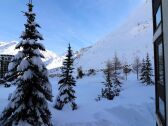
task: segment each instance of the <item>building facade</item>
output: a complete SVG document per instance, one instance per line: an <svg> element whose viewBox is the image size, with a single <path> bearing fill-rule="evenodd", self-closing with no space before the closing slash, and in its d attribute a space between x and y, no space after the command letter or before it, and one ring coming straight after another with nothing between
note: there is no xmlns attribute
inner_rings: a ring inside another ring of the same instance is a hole
<svg viewBox="0 0 168 126"><path fill-rule="evenodd" d="M168 64L168 0L152 0L153 5L153 41L154 45L155 63L155 80L156 84L155 87L156 93L156 116L157 126L168 126L168 66L167 68Z"/></svg>
<svg viewBox="0 0 168 126"><path fill-rule="evenodd" d="M11 55L0 55L0 78L3 78L6 73L8 70L8 66L11 61L11 60L13 56Z"/></svg>

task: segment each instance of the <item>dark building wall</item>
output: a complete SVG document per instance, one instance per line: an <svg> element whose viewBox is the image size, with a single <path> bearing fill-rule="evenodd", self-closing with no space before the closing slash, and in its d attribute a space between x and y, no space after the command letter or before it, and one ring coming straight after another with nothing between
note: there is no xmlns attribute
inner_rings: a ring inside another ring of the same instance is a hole
<svg viewBox="0 0 168 126"><path fill-rule="evenodd" d="M6 73L8 70L8 66L13 56L11 55L0 55L0 78L3 78Z"/></svg>
<svg viewBox="0 0 168 126"><path fill-rule="evenodd" d="M162 0L162 8L163 12L162 10L163 25L163 34L164 48L164 52L165 56L164 54L165 64L165 86L166 90L165 88L166 94L166 106L167 110L166 108L167 117L166 126L168 126L168 0Z"/></svg>
<svg viewBox="0 0 168 126"><path fill-rule="evenodd" d="M152 0L153 6L153 27L154 29L153 34L154 32L153 37L155 57L155 79L156 85L155 83L156 95L156 115L157 125L160 126L168 126L168 54L167 56L168 52L168 0Z"/></svg>

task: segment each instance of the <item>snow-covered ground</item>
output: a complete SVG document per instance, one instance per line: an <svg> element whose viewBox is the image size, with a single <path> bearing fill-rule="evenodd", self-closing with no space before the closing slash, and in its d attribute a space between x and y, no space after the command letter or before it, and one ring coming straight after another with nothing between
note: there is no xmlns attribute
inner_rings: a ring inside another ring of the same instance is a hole
<svg viewBox="0 0 168 126"><path fill-rule="evenodd" d="M94 100L100 94L103 84L101 83L103 80L103 74L100 72L93 76L87 77L87 76L80 80L77 80L77 85L75 88L77 97L76 101L78 105L78 110L73 111L68 108L64 108L61 112L53 108L53 103L49 103L50 109L52 113L52 119L54 126L155 126L155 119L154 112L155 108L154 101L154 86L145 86L136 80L136 74L130 74L127 81L123 81L122 90L119 97L115 97L113 101L102 100L98 102ZM0 113L8 103L8 95L14 91L15 87L5 88L2 86L0 86ZM56 96L58 87L57 83L59 78L49 78L52 84L53 90L53 95ZM52 99L55 100L55 97Z"/></svg>

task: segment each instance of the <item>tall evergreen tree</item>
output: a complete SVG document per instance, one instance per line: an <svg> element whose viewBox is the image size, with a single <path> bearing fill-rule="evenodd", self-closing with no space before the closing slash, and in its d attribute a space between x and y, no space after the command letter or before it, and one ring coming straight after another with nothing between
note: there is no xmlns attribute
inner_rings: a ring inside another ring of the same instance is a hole
<svg viewBox="0 0 168 126"><path fill-rule="evenodd" d="M116 92L114 84L112 82L112 64L109 62L107 62L106 67L104 71L105 78L105 82L101 82L104 83L104 87L105 86L102 90L102 96L103 98L107 98L109 100L113 100L114 97Z"/></svg>
<svg viewBox="0 0 168 126"><path fill-rule="evenodd" d="M114 85L115 83L115 88L116 88L118 93L116 93L117 97L119 95L120 89L122 83L121 82L120 77L122 66L121 62L116 54L115 55L114 59L113 57L113 62L112 67L113 65L113 71L114 71L112 75L113 81Z"/></svg>
<svg viewBox="0 0 168 126"><path fill-rule="evenodd" d="M114 100L112 99L116 96L119 96L120 89L120 85L118 84L122 83L118 81L118 80L114 75L115 72L114 71L113 65L109 60L106 65L106 67L104 71L103 70L105 77L105 81L102 83L106 86L102 89L102 93L101 96L98 97L99 100L101 98L99 97L106 98L109 100Z"/></svg>
<svg viewBox="0 0 168 126"><path fill-rule="evenodd" d="M14 81L17 87L16 88L15 92L13 93L9 103L2 113L1 117L0 118L0 125L3 126L23 125L38 126L52 126L51 119L51 114L48 108L48 105L47 100L52 101L52 95L51 86L48 77L47 70L44 64L40 58L44 58L40 51L41 50L45 51L45 50L44 46L40 43L39 44L39 40L43 40L42 36L37 29L37 28L41 27L35 22L35 18L36 14L33 11L33 6L31 2L30 2L26 5L28 5L28 12L24 12L24 14L27 18L27 23L23 26L25 26L25 30L22 34L21 36L21 40L16 47L16 49L20 49L20 50L15 56L12 60L12 62L9 66L9 71L8 75L15 76L12 80Z"/></svg>
<svg viewBox="0 0 168 126"><path fill-rule="evenodd" d="M65 105L70 105L70 106L72 109L73 110L77 109L77 104L75 102L76 97L75 96L75 90L72 88L77 85L75 84L76 82L72 74L73 74L73 61L74 61L72 52L70 44L69 43L68 52L65 59L63 63L61 79L58 83L60 85L59 88L59 93L56 99L56 102L54 107L59 110L62 110Z"/></svg>
<svg viewBox="0 0 168 126"><path fill-rule="evenodd" d="M143 59L142 62L140 74L140 80L144 80L145 76L144 71L146 70L146 66L145 59Z"/></svg>
<svg viewBox="0 0 168 126"><path fill-rule="evenodd" d="M154 84L154 83L152 79L153 74L152 71L153 70L152 67L151 61L148 54L147 52L146 60L147 61L143 60L141 74L141 79L142 83L146 83L146 85L149 85Z"/></svg>

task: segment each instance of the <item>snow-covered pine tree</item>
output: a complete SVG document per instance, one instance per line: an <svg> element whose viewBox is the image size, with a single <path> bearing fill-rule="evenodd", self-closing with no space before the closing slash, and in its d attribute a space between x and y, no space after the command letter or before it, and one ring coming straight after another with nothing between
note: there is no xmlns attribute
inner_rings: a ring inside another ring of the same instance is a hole
<svg viewBox="0 0 168 126"><path fill-rule="evenodd" d="M144 80L145 76L144 72L146 71L146 66L145 59L143 59L142 62L140 74L140 79L141 81Z"/></svg>
<svg viewBox="0 0 168 126"><path fill-rule="evenodd" d="M153 82L152 78L154 75L153 74L153 70L150 58L149 59L149 54L147 54L146 63L146 71L147 69L146 81L147 85L154 84L154 82Z"/></svg>
<svg viewBox="0 0 168 126"><path fill-rule="evenodd" d="M114 72L112 76L113 76L112 79L112 80L114 84L115 96L119 96L119 92L121 91L121 84L122 84L120 80L118 75L120 74L116 72Z"/></svg>
<svg viewBox="0 0 168 126"><path fill-rule="evenodd" d="M154 84L153 80L152 79L153 74L152 71L153 71L151 61L147 52L146 61L143 61L143 63L141 73L141 79L142 83L146 83L144 84L149 85Z"/></svg>
<svg viewBox="0 0 168 126"><path fill-rule="evenodd" d="M76 97L75 96L75 90L72 88L77 85L75 84L76 82L72 74L73 74L73 61L74 61L72 52L70 44L69 43L68 52L65 59L63 63L61 79L58 83L60 85L59 88L59 93L56 99L56 103L55 103L54 107L59 110L62 110L65 105L71 105L69 106L73 109L71 110L76 110L77 108L77 104L75 102Z"/></svg>
<svg viewBox="0 0 168 126"><path fill-rule="evenodd" d="M113 66L112 64L113 68L113 72L114 71L112 75L112 77L115 89L116 89L116 94L115 92L116 96L118 96L120 91L121 85L122 84L120 79L121 77L120 76L121 72L120 72L122 68L122 66L121 62L116 54L115 55L115 56L113 60Z"/></svg>
<svg viewBox="0 0 168 126"><path fill-rule="evenodd" d="M14 80L13 80L16 84L16 89L14 93L13 93L9 103L2 113L0 117L0 125L3 126L15 126L19 125L40 126L52 126L51 119L51 114L48 108L48 105L47 100L52 101L52 91L50 83L48 77L47 70L44 64L40 58L44 58L40 51L41 50L45 51L45 50L44 46L40 43L39 44L39 40L43 40L43 39L42 35L38 32L37 28L40 27L35 21L35 17L36 15L37 14L33 13L33 6L31 2L30 2L26 5L28 5L28 12L24 12L24 13L27 18L27 22L25 25L25 31L22 33L21 38L22 40L17 44L16 49L20 49L20 50L15 56L12 61L12 62L9 66L9 75L15 76Z"/></svg>
<svg viewBox="0 0 168 126"><path fill-rule="evenodd" d="M105 82L102 82L104 85L105 86L102 90L102 94L100 95L104 98L107 98L109 100L113 100L113 98L117 95L115 93L117 92L115 87L114 86L113 82L112 81L112 66L111 62L108 61L106 65L106 67L104 71L103 70L105 77Z"/></svg>

